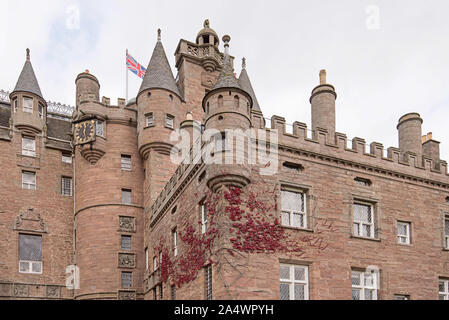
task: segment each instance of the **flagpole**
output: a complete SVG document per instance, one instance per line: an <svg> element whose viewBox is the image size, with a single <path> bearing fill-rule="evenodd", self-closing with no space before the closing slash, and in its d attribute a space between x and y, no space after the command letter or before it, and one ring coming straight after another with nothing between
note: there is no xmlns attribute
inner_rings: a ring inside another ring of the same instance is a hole
<svg viewBox="0 0 449 320"><path fill-rule="evenodd" d="M127 63L125 63L126 71L126 104L128 104L128 81L129 75ZM126 60L128 56L128 49L126 49Z"/></svg>

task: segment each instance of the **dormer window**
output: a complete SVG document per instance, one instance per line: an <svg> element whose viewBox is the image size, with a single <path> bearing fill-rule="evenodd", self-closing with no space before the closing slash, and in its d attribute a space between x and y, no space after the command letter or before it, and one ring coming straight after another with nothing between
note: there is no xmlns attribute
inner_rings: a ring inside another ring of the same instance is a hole
<svg viewBox="0 0 449 320"><path fill-rule="evenodd" d="M23 100L23 112L32 113L33 113L33 100L32 98L24 97Z"/></svg>

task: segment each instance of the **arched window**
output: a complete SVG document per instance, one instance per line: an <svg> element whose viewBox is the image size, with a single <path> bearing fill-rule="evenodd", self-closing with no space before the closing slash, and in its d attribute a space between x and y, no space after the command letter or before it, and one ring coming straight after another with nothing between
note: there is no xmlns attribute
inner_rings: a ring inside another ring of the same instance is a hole
<svg viewBox="0 0 449 320"><path fill-rule="evenodd" d="M223 96L220 95L218 98L218 107L221 108L223 107Z"/></svg>

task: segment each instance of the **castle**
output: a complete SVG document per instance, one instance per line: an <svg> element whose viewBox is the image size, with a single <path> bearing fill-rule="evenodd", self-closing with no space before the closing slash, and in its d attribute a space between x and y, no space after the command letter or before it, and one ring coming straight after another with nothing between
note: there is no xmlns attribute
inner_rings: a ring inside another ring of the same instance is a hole
<svg viewBox="0 0 449 320"><path fill-rule="evenodd" d="M273 116L267 125L244 63L240 76L236 77L229 49L230 36L223 37L225 52L220 51L220 38L207 21L193 42L181 39L175 53L178 76L174 78L163 47L160 33L144 79L136 98L129 101L120 98L114 106L107 97L100 98L100 81L87 70L76 77L76 105L73 111L45 100L32 67L29 53L14 90L0 102L0 294L0 299L148 299L367 299L449 299L449 180L446 162L440 159L438 142L429 135L422 135L420 114L411 113L401 117L398 124L399 148L387 148L375 141L369 145L361 138L348 139L346 135L336 131L336 89L327 82L325 70L320 72L320 82L311 95L312 127L295 121L292 134L287 132L285 118ZM180 152L172 138L178 128L188 133L190 159L208 152L213 161L171 161ZM229 132L246 132L251 130L265 133L271 138L247 137L247 148L229 140ZM264 163L250 162L251 150L262 151L272 160ZM216 160L231 155L231 161L238 150L246 161L221 164ZM277 170L272 174L263 174L262 169L273 164ZM216 141L212 150L203 148L206 140ZM203 135L211 130L219 133L205 139ZM202 137L199 152L194 137Z"/></svg>

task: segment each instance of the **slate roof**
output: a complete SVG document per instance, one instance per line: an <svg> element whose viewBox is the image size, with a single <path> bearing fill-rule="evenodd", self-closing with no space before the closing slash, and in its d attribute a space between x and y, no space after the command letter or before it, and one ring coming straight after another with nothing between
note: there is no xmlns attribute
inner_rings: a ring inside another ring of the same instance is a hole
<svg viewBox="0 0 449 320"><path fill-rule="evenodd" d="M234 70L231 64L231 60L229 55L225 53L224 64L223 62L223 67L219 76L217 82L214 87L213 90L223 88L237 88L242 90L242 89L239 85L238 80L235 76L234 74Z"/></svg>
<svg viewBox="0 0 449 320"><path fill-rule="evenodd" d="M179 89L176 84L175 80L161 41L158 41L156 45L151 59L147 69L146 73L139 91L139 95L143 91L147 89L156 88L160 88L168 90L176 94L182 99Z"/></svg>
<svg viewBox="0 0 449 320"><path fill-rule="evenodd" d="M241 88L248 93L249 93L253 101L253 110L261 111L257 98L253 89L252 85L245 67L242 70L241 74L238 81Z"/></svg>
<svg viewBox="0 0 449 320"><path fill-rule="evenodd" d="M14 90L12 91L14 92L19 91L23 91L32 93L42 98L43 98L41 91L30 60L27 59L25 63Z"/></svg>

